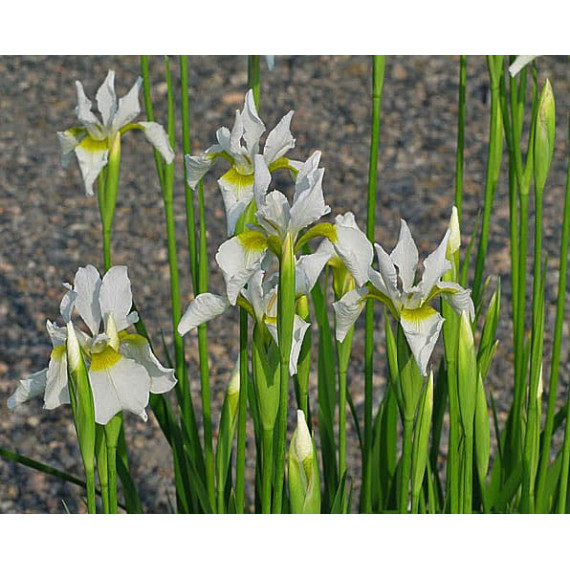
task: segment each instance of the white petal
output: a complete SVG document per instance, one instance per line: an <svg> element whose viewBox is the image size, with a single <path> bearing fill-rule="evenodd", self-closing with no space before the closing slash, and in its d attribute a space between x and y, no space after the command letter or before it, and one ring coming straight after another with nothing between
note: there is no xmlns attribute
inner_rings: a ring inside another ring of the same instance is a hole
<svg viewBox="0 0 570 570"><path fill-rule="evenodd" d="M263 156L265 161L268 166L283 156L291 149L295 147L295 140L292 135L290 129L290 124L295 111L291 111L285 115L268 135L264 147Z"/></svg>
<svg viewBox="0 0 570 570"><path fill-rule="evenodd" d="M258 209L265 204L265 197L271 181L271 174L262 156L257 154L254 158L254 173L253 192Z"/></svg>
<svg viewBox="0 0 570 570"><path fill-rule="evenodd" d="M47 378L45 391L44 406L48 410L53 409L63 404L69 403L68 381L67 356L65 346L61 345L52 350L51 356L47 373Z"/></svg>
<svg viewBox="0 0 570 570"><path fill-rule="evenodd" d="M248 281L247 288L242 289L242 294L252 306L256 317L259 322L262 322L266 313L267 305L266 293L263 286L263 279L266 272L259 270L252 275Z"/></svg>
<svg viewBox="0 0 570 570"><path fill-rule="evenodd" d="M304 180L310 180L310 185L308 189L301 192L295 192L295 199L290 211L291 219L289 226L291 231L295 236L297 232L315 222L330 212L330 207L325 204L322 186L322 181L324 173L324 169L318 169L315 173L314 178L309 178Z"/></svg>
<svg viewBox="0 0 570 570"><path fill-rule="evenodd" d="M510 65L509 70L510 75L513 77L519 73L521 69L527 65L539 56L535 55L520 55L515 58L514 62Z"/></svg>
<svg viewBox="0 0 570 570"><path fill-rule="evenodd" d="M455 282L441 281L435 286L440 289L442 295L445 299L460 316L462 312L466 312L469 316L471 321L473 321L475 314L474 305L471 296L471 292L469 289L465 289Z"/></svg>
<svg viewBox="0 0 570 570"><path fill-rule="evenodd" d="M151 380L146 368L133 360L121 356L111 348L107 348L104 352L94 356L90 366L89 375L94 401L96 423L104 425L118 413L123 410L131 412L146 420L147 416L145 409L148 403Z"/></svg>
<svg viewBox="0 0 570 570"><path fill-rule="evenodd" d="M368 274L373 258L373 249L371 244L367 237L357 226L351 211L342 217L337 215L335 226L337 241L333 243L336 252L348 270L354 278L356 283L359 287L363 286L369 279Z"/></svg>
<svg viewBox="0 0 570 570"><path fill-rule="evenodd" d="M461 237L458 213L456 206L453 206L449 224L450 236L448 242L446 256L451 260L452 255L460 249L461 243Z"/></svg>
<svg viewBox="0 0 570 570"><path fill-rule="evenodd" d="M71 319L72 314L77 298L77 292L70 289L68 289L60 303L60 313L66 323L68 323Z"/></svg>
<svg viewBox="0 0 570 570"><path fill-rule="evenodd" d="M241 175L232 167L227 173L218 180L226 213L228 237L233 235L238 221L242 214L253 199L253 177L250 175Z"/></svg>
<svg viewBox="0 0 570 570"><path fill-rule="evenodd" d="M265 55L266 62L268 67L269 71L272 71L274 67L275 63L275 55Z"/></svg>
<svg viewBox="0 0 570 570"><path fill-rule="evenodd" d="M102 117L104 127L108 129L111 125L111 122L117 109L117 102L114 85L115 77L115 72L110 69L105 80L98 90L96 96L97 105Z"/></svg>
<svg viewBox="0 0 570 570"><path fill-rule="evenodd" d="M299 194L311 188L314 184L315 179L319 170L318 167L320 161L321 155L320 151L315 151L305 162L299 164L295 185L294 202L295 202Z"/></svg>
<svg viewBox="0 0 570 570"><path fill-rule="evenodd" d="M174 159L175 155L168 138L167 134L161 124L153 122L140 122L138 123L143 129L143 131L146 138L161 155L167 164L171 164Z"/></svg>
<svg viewBox="0 0 570 570"><path fill-rule="evenodd" d="M427 376L427 366L443 325L444 320L438 312L426 305L418 310L403 310L400 317L400 322L409 346L414 357L423 376Z"/></svg>
<svg viewBox="0 0 570 570"><path fill-rule="evenodd" d="M228 307L229 303L227 298L209 293L203 293L198 295L195 299L191 301L180 321L178 325L178 331L180 335L184 335L191 330L203 324L224 313Z"/></svg>
<svg viewBox="0 0 570 570"><path fill-rule="evenodd" d="M122 337L120 345L119 352L125 357L135 361L144 366L151 378L150 393L161 394L170 391L175 385L177 380L173 369L163 367L154 354L147 339L140 335L136 334L129 334Z"/></svg>
<svg viewBox="0 0 570 570"><path fill-rule="evenodd" d="M402 282L404 292L413 286L418 262L418 251L408 226L406 222L402 219L398 243L390 255L391 260L398 267L398 274Z"/></svg>
<svg viewBox="0 0 570 570"><path fill-rule="evenodd" d="M102 314L99 303L99 296L101 285L101 281L99 273L95 267L90 264L83 268L79 268L75 275L74 284L74 289L77 294L75 305L81 317L95 337L99 332Z"/></svg>
<svg viewBox="0 0 570 570"><path fill-rule="evenodd" d="M298 258L295 269L295 291L296 295L309 295L316 283L325 266L330 259L333 251L320 249L315 254L304 255Z"/></svg>
<svg viewBox="0 0 570 570"><path fill-rule="evenodd" d="M365 305L363 298L369 291L365 288L358 288L348 292L338 301L333 303L336 319L336 339L341 342L344 340L349 330L353 326Z"/></svg>
<svg viewBox="0 0 570 570"><path fill-rule="evenodd" d="M7 405L9 409L13 409L17 406L32 398L42 395L45 389L47 378L47 368L31 375L30 378L19 380L19 385L13 394L8 398Z"/></svg>
<svg viewBox="0 0 570 570"><path fill-rule="evenodd" d="M112 312L118 331L124 330L130 324L128 318L132 305L132 299L131 284L127 272L127 266L113 266L107 272L102 280L100 288L99 298L101 313L103 317Z"/></svg>
<svg viewBox="0 0 570 570"><path fill-rule="evenodd" d="M187 172L187 184L194 190L200 181L211 168L215 162L217 158L216 156L210 157L205 153L203 155L197 156L185 155L185 160Z"/></svg>
<svg viewBox="0 0 570 570"><path fill-rule="evenodd" d="M80 81L75 82L77 92L78 104L75 109L78 119L86 128L90 136L96 140L101 140L105 138L103 126L91 110L92 104L85 94L83 86Z"/></svg>
<svg viewBox="0 0 570 570"><path fill-rule="evenodd" d="M424 298L427 298L436 284L451 268L451 264L446 256L448 242L450 235L450 230L447 230L442 241L435 251L430 254L424 261L424 270L422 280L419 286L423 294Z"/></svg>
<svg viewBox="0 0 570 570"><path fill-rule="evenodd" d="M62 156L61 163L64 168L66 168L70 166L74 151L77 146L80 142L80 140L70 129L65 131L57 133L58 139L60 145Z"/></svg>
<svg viewBox="0 0 570 570"><path fill-rule="evenodd" d="M288 201L285 195L275 189L267 195L263 204L258 210L256 216L259 224L270 234L282 237L287 230L290 220L290 209Z"/></svg>
<svg viewBox="0 0 570 570"><path fill-rule="evenodd" d="M105 148L92 148L87 139L84 139L79 145L75 147L75 151L84 183L86 195L90 196L94 195L93 186L100 173L108 162L108 150Z"/></svg>
<svg viewBox="0 0 570 570"><path fill-rule="evenodd" d="M397 285L397 271L391 258L383 248L379 244L375 244L376 254L379 266L379 275L381 278L381 283L378 283L376 279L372 279L374 286L382 292L387 294L392 300L396 300L400 298L400 294ZM383 283L384 287L379 286ZM370 275L372 278L372 273Z"/></svg>
<svg viewBox="0 0 570 570"><path fill-rule="evenodd" d="M52 321L46 320L46 328L51 341L54 348L65 343L67 338L67 327L60 327L51 322Z"/></svg>
<svg viewBox="0 0 570 570"><path fill-rule="evenodd" d="M142 78L139 77L129 92L119 100L117 111L112 122L112 128L114 132L116 132L126 125L133 121L141 111L139 99L139 96L142 85Z"/></svg>
<svg viewBox="0 0 570 570"><path fill-rule="evenodd" d="M229 144L229 151L232 156L236 159L243 157L244 150L241 145L241 140L244 134L244 127L243 118L239 111L236 110L234 125L230 133Z"/></svg>
<svg viewBox="0 0 570 570"><path fill-rule="evenodd" d="M259 140L265 129L265 125L258 115L256 108L252 89L246 93L246 96L241 116L244 128L244 132L243 137L250 155L251 156L258 153L259 145Z"/></svg>
<svg viewBox="0 0 570 570"><path fill-rule="evenodd" d="M239 236L237 236L225 242L221 245L216 256L216 260L223 273L226 286L227 297L232 305L235 305L238 296L241 290L253 274L261 268L261 263L265 254L265 250L261 251L257 250L246 250L242 243Z"/></svg>
<svg viewBox="0 0 570 570"><path fill-rule="evenodd" d="M307 330L310 326L310 323L306 321L297 315L294 316L293 333L293 338L290 358L289 369L290 376L297 374L297 366L300 353L304 337Z"/></svg>

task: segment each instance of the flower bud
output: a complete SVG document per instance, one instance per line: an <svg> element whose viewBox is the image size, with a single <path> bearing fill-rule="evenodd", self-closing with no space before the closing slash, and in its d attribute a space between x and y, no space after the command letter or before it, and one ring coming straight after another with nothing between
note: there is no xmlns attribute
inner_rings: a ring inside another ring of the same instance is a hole
<svg viewBox="0 0 570 570"><path fill-rule="evenodd" d="M544 188L551 163L554 150L555 134L555 103L551 85L547 78L540 97L538 106L534 144L534 167L535 187L537 192L541 193Z"/></svg>
<svg viewBox="0 0 570 570"><path fill-rule="evenodd" d="M461 243L460 225L459 224L458 212L456 206L453 206L449 224L450 235L448 240L446 254L446 258L451 261L454 254L460 249Z"/></svg>
<svg viewBox="0 0 570 570"><path fill-rule="evenodd" d="M302 410L297 410L297 427L294 432L291 440L288 463L289 467L289 489L291 505L291 509L294 514L320 514L320 483L317 456L309 429L306 423L304 414Z"/></svg>

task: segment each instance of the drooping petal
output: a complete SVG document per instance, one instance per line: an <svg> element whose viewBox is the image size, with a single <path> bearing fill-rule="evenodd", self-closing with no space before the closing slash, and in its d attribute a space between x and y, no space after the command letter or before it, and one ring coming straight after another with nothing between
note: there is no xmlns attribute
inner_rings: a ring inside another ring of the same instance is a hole
<svg viewBox="0 0 570 570"><path fill-rule="evenodd" d="M242 290L242 294L251 305L253 309L258 322L262 322L266 313L267 305L266 292L264 291L263 280L265 273L263 270L258 270L252 275L248 281L247 288Z"/></svg>
<svg viewBox="0 0 570 570"><path fill-rule="evenodd" d="M445 273L451 269L451 264L446 255L448 242L450 235L449 228L446 232L442 241L435 251L430 254L424 261L424 270L422 280L419 285L425 299L430 296L433 287L438 283Z"/></svg>
<svg viewBox="0 0 570 570"><path fill-rule="evenodd" d="M151 381L149 374L143 365L122 356L109 346L101 352L92 355L89 371L89 375L94 401L96 423L104 425L120 411L129 411L139 416L146 421L147 417L145 409L148 404Z"/></svg>
<svg viewBox="0 0 570 570"><path fill-rule="evenodd" d="M291 221L290 219L289 228L293 235L315 222L330 212L330 207L325 204L322 186L322 181L324 173L324 169L318 169L311 180L311 184L309 188L303 192L297 193L293 204L290 211Z"/></svg>
<svg viewBox="0 0 570 570"><path fill-rule="evenodd" d="M83 86L81 82L75 81L78 103L75 109L78 119L87 130L90 136L95 140L102 141L105 137L104 129L99 120L91 110L92 103L85 94Z"/></svg>
<svg viewBox="0 0 570 570"><path fill-rule="evenodd" d="M195 299L191 301L180 321L178 325L178 331L180 335L184 335L191 330L223 314L229 306L228 298L208 293L203 293L198 295Z"/></svg>
<svg viewBox="0 0 570 570"><path fill-rule="evenodd" d="M304 336L311 323L309 323L297 315L294 316L292 343L289 364L289 371L290 375L295 375L297 372L297 365ZM275 321L266 321L266 325L276 345L278 345L278 329Z"/></svg>
<svg viewBox="0 0 570 570"><path fill-rule="evenodd" d="M47 378L47 373L48 369L47 368L33 374L28 378L19 380L19 384L14 393L7 399L7 406L10 410L32 398L42 395L45 390Z"/></svg>
<svg viewBox="0 0 570 570"><path fill-rule="evenodd" d="M291 149L295 147L295 141L290 130L290 124L295 111L291 111L285 115L268 135L264 146L263 157L265 162L268 166L286 154Z"/></svg>
<svg viewBox="0 0 570 570"><path fill-rule="evenodd" d="M422 375L426 377L428 363L438 338L445 319L436 311L428 305L424 305L417 309L402 309L400 317L400 322L409 346Z"/></svg>
<svg viewBox="0 0 570 570"><path fill-rule="evenodd" d="M124 334L119 335L121 339L119 351L121 355L138 363L144 366L151 378L150 393L161 394L170 391L176 384L177 380L173 369L164 367L158 360L152 351L149 342L143 336L136 334Z"/></svg>
<svg viewBox="0 0 570 570"><path fill-rule="evenodd" d="M49 320L46 320L46 328L51 341L54 348L65 343L67 338L67 328L58 326Z"/></svg>
<svg viewBox="0 0 570 570"><path fill-rule="evenodd" d="M130 324L127 318L130 312L132 305L132 299L131 284L127 272L127 266L113 266L107 272L103 278L101 283L99 297L100 308L102 317L112 313L118 331L124 330Z"/></svg>
<svg viewBox="0 0 570 570"><path fill-rule="evenodd" d="M295 269L295 295L309 295L316 283L325 266L334 252L330 250L318 250L313 254L305 255L298 258Z"/></svg>
<svg viewBox="0 0 570 570"><path fill-rule="evenodd" d="M115 78L115 74L113 70L109 70L106 78L102 85L99 88L96 95L97 106L101 115L104 127L107 129L111 126L111 122L117 110L117 102L114 84Z"/></svg>
<svg viewBox="0 0 570 570"><path fill-rule="evenodd" d="M63 404L69 403L67 357L65 345L61 345L54 348L52 351L47 373L44 402L45 409L51 410Z"/></svg>
<svg viewBox="0 0 570 570"><path fill-rule="evenodd" d="M101 281L99 273L95 267L91 265L77 269L74 280L74 290L77 295L75 302L75 306L84 322L89 328L93 336L96 336L99 332L102 315L99 300L99 296L101 285Z"/></svg>
<svg viewBox="0 0 570 570"><path fill-rule="evenodd" d="M405 291L411 288L414 284L414 280L418 262L418 251L408 226L406 222L402 218L398 243L390 255L393 264L397 266L398 270L398 274L402 282L403 290Z"/></svg>
<svg viewBox="0 0 570 570"><path fill-rule="evenodd" d="M338 301L333 303L336 319L336 339L341 342L344 340L349 330L353 326L364 307L364 298L368 291L366 288L357 288L348 292Z"/></svg>
<svg viewBox="0 0 570 570"><path fill-rule="evenodd" d="M438 293L442 295L445 299L459 315L464 311L468 314L471 321L473 321L475 314L474 305L471 296L471 292L469 289L465 289L455 282L441 281L435 285Z"/></svg>
<svg viewBox="0 0 570 570"><path fill-rule="evenodd" d="M85 188L86 195L90 196L94 195L93 186L100 173L108 162L108 151L105 141L101 142L94 140L89 137L85 137L74 149L77 157Z"/></svg>
<svg viewBox="0 0 570 570"><path fill-rule="evenodd" d="M187 172L187 184L194 190L200 181L211 168L217 159L216 155L211 156L205 153L202 155L197 155L193 156L189 155L185 155L185 159Z"/></svg>
<svg viewBox="0 0 570 570"><path fill-rule="evenodd" d="M112 121L112 128L113 132L117 132L124 126L130 123L139 115L141 111L139 99L140 92L142 85L142 79L140 76L127 94L119 100L117 111Z"/></svg>
<svg viewBox="0 0 570 570"><path fill-rule="evenodd" d="M217 181L221 191L226 213L227 227L227 231L229 236L233 235L237 222L253 198L253 193L254 175L243 175L239 173L232 167Z"/></svg>
<svg viewBox="0 0 570 570"><path fill-rule="evenodd" d="M241 114L244 130L243 137L250 155L252 157L259 151L259 141L261 136L265 130L265 125L258 115L254 99L253 92L250 88L246 95L243 109Z"/></svg>
<svg viewBox="0 0 570 570"><path fill-rule="evenodd" d="M539 56L535 55L518 55L513 63L509 67L509 72L512 77L516 76L520 71L524 67L530 63Z"/></svg>
<svg viewBox="0 0 570 570"><path fill-rule="evenodd" d="M362 287L369 279L368 274L373 258L373 249L371 244L367 237L358 227L356 223L352 212L349 212L343 216L337 216L335 221L336 239L333 243L333 245L337 254L353 277L358 287Z"/></svg>
<svg viewBox="0 0 570 570"><path fill-rule="evenodd" d="M142 127L145 137L151 144L161 155L167 164L171 164L174 159L175 155L168 138L167 134L161 124L153 122L139 122L138 124Z"/></svg>
<svg viewBox="0 0 570 570"><path fill-rule="evenodd" d="M57 133L58 139L60 145L62 158L61 159L61 163L64 168L66 168L70 166L75 149L83 137L79 134L78 129L69 129L65 131Z"/></svg>
<svg viewBox="0 0 570 570"><path fill-rule="evenodd" d="M263 235L259 233L259 239L250 239L252 234L258 234L258 232L245 232L228 240L221 245L216 255L216 261L222 270L226 286L226 292L230 303L234 305L241 290L253 274L261 268L261 263L267 248Z"/></svg>

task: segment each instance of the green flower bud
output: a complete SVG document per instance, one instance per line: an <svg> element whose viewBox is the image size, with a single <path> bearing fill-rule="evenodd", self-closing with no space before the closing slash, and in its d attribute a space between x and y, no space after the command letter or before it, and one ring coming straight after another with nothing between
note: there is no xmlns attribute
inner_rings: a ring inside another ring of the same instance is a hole
<svg viewBox="0 0 570 570"><path fill-rule="evenodd" d="M537 192L542 192L544 188L551 163L554 150L555 134L555 103L551 85L548 79L547 79L540 96L537 114L536 127L534 143L534 167L535 187Z"/></svg>

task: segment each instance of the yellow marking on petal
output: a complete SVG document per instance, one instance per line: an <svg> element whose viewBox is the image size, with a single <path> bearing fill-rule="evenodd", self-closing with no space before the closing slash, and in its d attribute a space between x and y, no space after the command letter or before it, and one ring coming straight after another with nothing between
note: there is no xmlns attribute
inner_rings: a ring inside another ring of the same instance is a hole
<svg viewBox="0 0 570 570"><path fill-rule="evenodd" d="M146 338L141 335L133 333L129 333L123 330L119 332L119 339L121 343L125 341L130 343L134 345L143 346L148 342Z"/></svg>
<svg viewBox="0 0 570 570"><path fill-rule="evenodd" d="M254 230L249 230L241 233L237 236L242 246L246 251L250 251L261 252L267 249L268 246L267 239L261 232Z"/></svg>
<svg viewBox="0 0 570 570"><path fill-rule="evenodd" d="M253 173L251 174L241 174L233 167L225 173L221 178L225 183L232 187L238 196L241 194L243 190L247 190L251 189L253 185L254 177Z"/></svg>
<svg viewBox="0 0 570 570"><path fill-rule="evenodd" d="M411 323L418 329L420 328L420 323L431 318L438 313L437 311L427 304L424 304L415 309L402 308L401 313L401 318Z"/></svg>
<svg viewBox="0 0 570 570"><path fill-rule="evenodd" d="M113 367L122 357L119 353L109 346L108 346L101 352L92 354L90 370L95 371L99 371Z"/></svg>
<svg viewBox="0 0 570 570"><path fill-rule="evenodd" d="M297 240L295 247L296 252L300 251L303 246L304 245L313 239L319 237L325 237L334 244L338 241L336 228L333 224L325 222L326 223L320 223L314 226L304 233L301 238Z"/></svg>
<svg viewBox="0 0 570 570"><path fill-rule="evenodd" d="M61 360L65 354L66 352L66 346L67 345L64 344L54 347L50 355L51 359L57 360Z"/></svg>
<svg viewBox="0 0 570 570"><path fill-rule="evenodd" d="M106 140L99 141L94 139L89 136L85 136L79 144L79 146L89 152L98 152L107 150L108 146Z"/></svg>
<svg viewBox="0 0 570 570"><path fill-rule="evenodd" d="M292 166L289 159L285 157L282 157L270 163L269 168L270 172L280 169L287 169L296 174L298 173L298 170Z"/></svg>

